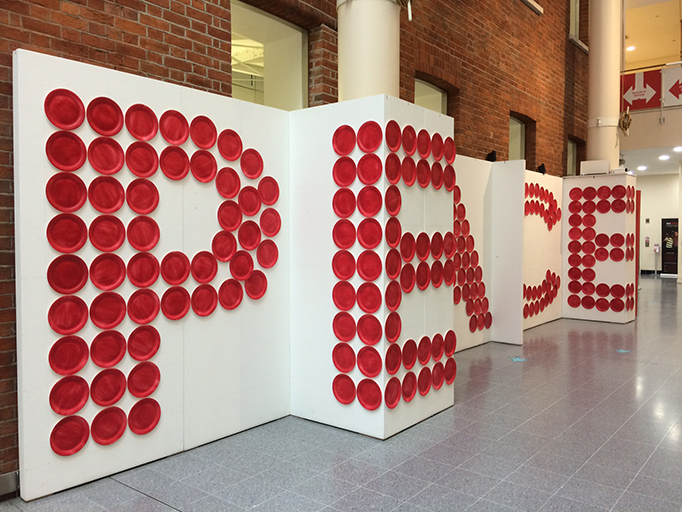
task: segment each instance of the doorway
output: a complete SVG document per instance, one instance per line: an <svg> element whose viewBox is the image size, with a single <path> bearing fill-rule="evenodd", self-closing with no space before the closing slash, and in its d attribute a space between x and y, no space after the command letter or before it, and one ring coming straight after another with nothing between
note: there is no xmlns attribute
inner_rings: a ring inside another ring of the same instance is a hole
<svg viewBox="0 0 682 512"><path fill-rule="evenodd" d="M667 219L662 219L662 233L661 237L662 243L661 250L662 274L677 275L678 271L677 267L678 247L678 218L669 218Z"/></svg>

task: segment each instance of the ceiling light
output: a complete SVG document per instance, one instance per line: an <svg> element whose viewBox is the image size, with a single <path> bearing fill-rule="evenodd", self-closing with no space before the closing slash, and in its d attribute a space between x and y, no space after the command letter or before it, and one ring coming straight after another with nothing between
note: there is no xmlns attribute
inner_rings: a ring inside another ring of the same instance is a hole
<svg viewBox="0 0 682 512"><path fill-rule="evenodd" d="M672 149L674 150L672 151L677 152L682 152L682 146L678 146Z"/></svg>
<svg viewBox="0 0 682 512"><path fill-rule="evenodd" d="M659 160L666 161L670 159L670 156L664 154L659 156Z"/></svg>
<svg viewBox="0 0 682 512"><path fill-rule="evenodd" d="M628 51L633 51L635 50L635 46L629 46L625 49Z"/></svg>
<svg viewBox="0 0 682 512"><path fill-rule="evenodd" d="M647 166L641 165L637 167L637 170L640 171L645 171L647 170Z"/></svg>

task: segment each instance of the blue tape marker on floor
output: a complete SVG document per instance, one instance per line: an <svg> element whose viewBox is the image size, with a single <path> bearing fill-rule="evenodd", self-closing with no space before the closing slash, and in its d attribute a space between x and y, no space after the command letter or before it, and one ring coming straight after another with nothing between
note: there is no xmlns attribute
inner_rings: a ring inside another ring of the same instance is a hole
<svg viewBox="0 0 682 512"><path fill-rule="evenodd" d="M632 352L629 350L620 349L616 349L617 352L621 354L628 353Z"/></svg>
<svg viewBox="0 0 682 512"><path fill-rule="evenodd" d="M513 361L511 362L523 362L527 361L527 359L523 359L517 356L518 357L511 358L511 357L509 358Z"/></svg>

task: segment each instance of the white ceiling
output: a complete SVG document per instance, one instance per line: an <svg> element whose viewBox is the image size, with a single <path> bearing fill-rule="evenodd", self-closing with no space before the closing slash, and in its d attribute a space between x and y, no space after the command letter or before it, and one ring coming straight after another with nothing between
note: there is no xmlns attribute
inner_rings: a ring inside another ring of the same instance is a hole
<svg viewBox="0 0 682 512"><path fill-rule="evenodd" d="M682 4L682 0L667 0L663 1L647 0L628 0L626 6L625 20L626 24L625 31L627 39L624 46L635 46L635 51L625 51L625 69L634 69L648 66L659 65L680 61L680 24Z"/></svg>
<svg viewBox="0 0 682 512"><path fill-rule="evenodd" d="M658 174L678 174L680 162L682 161L682 153L678 153L674 152L672 147L668 148L658 148L642 149L621 151L622 158L625 160L625 167L634 172L634 174L644 176ZM669 155L670 159L666 161L659 160L659 156L664 154ZM637 171L637 167L641 165L647 166L647 171Z"/></svg>

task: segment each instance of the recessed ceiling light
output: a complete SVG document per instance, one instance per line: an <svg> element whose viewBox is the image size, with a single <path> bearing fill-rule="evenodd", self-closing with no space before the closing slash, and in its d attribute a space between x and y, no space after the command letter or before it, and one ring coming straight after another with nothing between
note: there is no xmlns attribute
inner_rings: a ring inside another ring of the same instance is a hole
<svg viewBox="0 0 682 512"><path fill-rule="evenodd" d="M641 165L642 166L638 166L637 169L639 171L645 171L647 170L647 166Z"/></svg>
<svg viewBox="0 0 682 512"><path fill-rule="evenodd" d="M659 156L659 160L665 161L670 159L670 156L664 154Z"/></svg>
<svg viewBox="0 0 682 512"><path fill-rule="evenodd" d="M633 51L635 50L635 46L629 46L625 49L628 51Z"/></svg>
<svg viewBox="0 0 682 512"><path fill-rule="evenodd" d="M682 152L682 146L678 146L673 149L674 152Z"/></svg>

